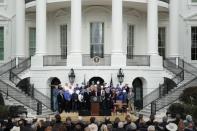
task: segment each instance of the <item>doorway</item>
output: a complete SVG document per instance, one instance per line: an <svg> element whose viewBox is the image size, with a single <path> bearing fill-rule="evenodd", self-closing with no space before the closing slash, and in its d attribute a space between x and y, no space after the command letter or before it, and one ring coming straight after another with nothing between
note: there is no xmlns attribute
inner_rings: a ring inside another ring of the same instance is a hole
<svg viewBox="0 0 197 131"><path fill-rule="evenodd" d="M100 85L104 85L104 79L100 77L92 77L89 81L89 86L93 84L94 85L95 83L96 85L98 81L100 83Z"/></svg>
<svg viewBox="0 0 197 131"><path fill-rule="evenodd" d="M139 110L143 108L143 84L141 79L140 78L136 78L136 80L135 78L132 84L133 85L134 97L134 106L137 107L135 108Z"/></svg>

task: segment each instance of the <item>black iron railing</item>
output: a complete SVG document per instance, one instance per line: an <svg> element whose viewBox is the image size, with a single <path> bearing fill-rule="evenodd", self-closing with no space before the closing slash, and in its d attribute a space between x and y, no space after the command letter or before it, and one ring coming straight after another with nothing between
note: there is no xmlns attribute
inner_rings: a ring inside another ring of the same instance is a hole
<svg viewBox="0 0 197 131"><path fill-rule="evenodd" d="M20 63L14 68L10 70L10 79L9 77L10 81L11 81L17 86L20 81L21 83L22 79L17 75L19 74L25 70L29 68L30 68L31 64L31 57L28 58L24 60ZM38 103L41 103L50 109L51 107L50 102L50 98L45 95L39 91L35 88L34 89L34 85L30 84L30 80L28 85L27 83L26 86L26 92L24 92L33 98L33 99L37 100Z"/></svg>
<svg viewBox="0 0 197 131"><path fill-rule="evenodd" d="M11 69L15 67L16 65L16 59L15 58L10 61L0 66L0 76L7 72Z"/></svg>
<svg viewBox="0 0 197 131"><path fill-rule="evenodd" d="M25 93L32 97L34 99L40 102L44 105L50 109L51 107L50 103L51 104L50 98L45 95L38 90L39 89L34 88L34 85L29 83L28 85L27 83L26 91ZM16 86L22 79L20 77L12 72L10 73L11 79L11 80Z"/></svg>
<svg viewBox="0 0 197 131"><path fill-rule="evenodd" d="M128 66L150 66L150 56L146 55L127 55L127 59L126 64Z"/></svg>
<svg viewBox="0 0 197 131"><path fill-rule="evenodd" d="M21 93L21 91L14 87L13 87L10 85L6 83L0 79L0 90L4 93L8 95L10 97L14 99L20 103L21 103L30 108L34 110L35 111L37 111L37 101L32 99L31 97L24 95L26 94Z"/></svg>
<svg viewBox="0 0 197 131"><path fill-rule="evenodd" d="M175 89L173 91L166 95L166 97L159 98L152 102L155 103L156 103L156 111L158 111L163 108L173 103L178 100L181 93L184 89L190 87L191 84L193 87L192 83L196 84L197 78L197 77L192 77L191 80L182 85ZM179 95L176 94L176 92L179 92Z"/></svg>
<svg viewBox="0 0 197 131"><path fill-rule="evenodd" d="M19 59L18 62L19 62L18 65L17 65L13 68L11 69L11 73L12 72L17 75L24 71L25 70L31 67L31 57L25 59L23 58L24 59Z"/></svg>
<svg viewBox="0 0 197 131"><path fill-rule="evenodd" d="M82 65L85 66L110 66L111 64L111 55L107 54L103 55L103 57L96 56L92 57L91 56L90 54L83 54L82 57Z"/></svg>
<svg viewBox="0 0 197 131"><path fill-rule="evenodd" d="M154 109L151 108L151 111L158 111L166 106L167 106L178 100L181 93L184 89L194 85L196 85L197 79L197 68L194 66L190 64L179 58L180 59L174 58L167 59L169 60L167 61L172 64L173 62L175 68L176 69L172 71L177 71L176 68L181 68L183 71L179 73L185 72L184 73L188 75L187 78L187 79L190 78L184 83L183 83L176 88L169 92L161 96L155 100L151 102L151 105L154 105ZM180 77L186 77L184 74L181 74ZM162 96L166 95L165 96L165 97ZM168 68L171 69L173 68Z"/></svg>
<svg viewBox="0 0 197 131"><path fill-rule="evenodd" d="M67 57L66 56L58 55L47 55L43 57L43 65L46 66L66 66L67 64Z"/></svg>
<svg viewBox="0 0 197 131"><path fill-rule="evenodd" d="M162 97L163 96L164 96L172 89L174 88L169 89L167 88L167 84L165 80L164 79L164 83L160 85L159 84L159 88L157 88L150 93L148 95L144 96L143 101L143 106L145 107L152 103L154 101ZM184 80L184 72L183 67L182 69L179 65L178 67L175 63L173 63L167 59L165 59L163 64L165 68L166 68L173 72L175 75L171 80L177 85L173 87L175 87L181 82ZM184 65L183 66L184 68Z"/></svg>

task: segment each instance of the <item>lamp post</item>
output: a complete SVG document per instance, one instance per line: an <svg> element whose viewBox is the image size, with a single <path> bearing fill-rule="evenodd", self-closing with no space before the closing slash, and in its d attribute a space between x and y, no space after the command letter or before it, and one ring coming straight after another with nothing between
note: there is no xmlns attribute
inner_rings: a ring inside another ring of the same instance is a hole
<svg viewBox="0 0 197 131"><path fill-rule="evenodd" d="M121 68L120 68L117 75L118 80L120 84L121 85L124 80L124 74Z"/></svg>
<svg viewBox="0 0 197 131"><path fill-rule="evenodd" d="M72 67L68 76L69 77L69 81L72 85L73 84L75 80L75 76L74 69Z"/></svg>

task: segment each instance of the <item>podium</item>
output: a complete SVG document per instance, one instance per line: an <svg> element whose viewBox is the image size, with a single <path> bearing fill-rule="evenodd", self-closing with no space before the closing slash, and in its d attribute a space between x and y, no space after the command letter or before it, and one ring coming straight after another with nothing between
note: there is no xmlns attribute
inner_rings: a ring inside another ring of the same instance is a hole
<svg viewBox="0 0 197 131"><path fill-rule="evenodd" d="M100 107L101 97L99 96L92 96L91 99L91 115L94 116L99 116L100 114Z"/></svg>

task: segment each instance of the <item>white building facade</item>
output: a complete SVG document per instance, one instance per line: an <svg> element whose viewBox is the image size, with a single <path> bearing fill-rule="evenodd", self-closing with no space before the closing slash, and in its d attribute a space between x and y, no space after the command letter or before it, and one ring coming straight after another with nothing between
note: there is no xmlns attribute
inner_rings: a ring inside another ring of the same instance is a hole
<svg viewBox="0 0 197 131"><path fill-rule="evenodd" d="M92 78L99 78L103 79L105 83L109 84L112 78L114 85L118 84L119 80L117 76L121 67L124 74L124 78L122 85L127 84L137 89L138 84L133 84L137 81L141 81L139 89L141 90L139 95L142 97L158 87L163 83L163 78L166 77L170 78L174 76L170 72L163 67L163 59L169 57L178 58L183 58L184 60L197 66L197 0L115 0L13 0L0 0L0 62L3 64L13 58L31 57L31 68L19 75L23 78L31 77L30 78L35 87L46 95L50 96L50 86L53 79L58 78L62 85L69 82L69 74L72 67L75 74L75 79L74 83L79 85L84 81L88 82Z"/></svg>

